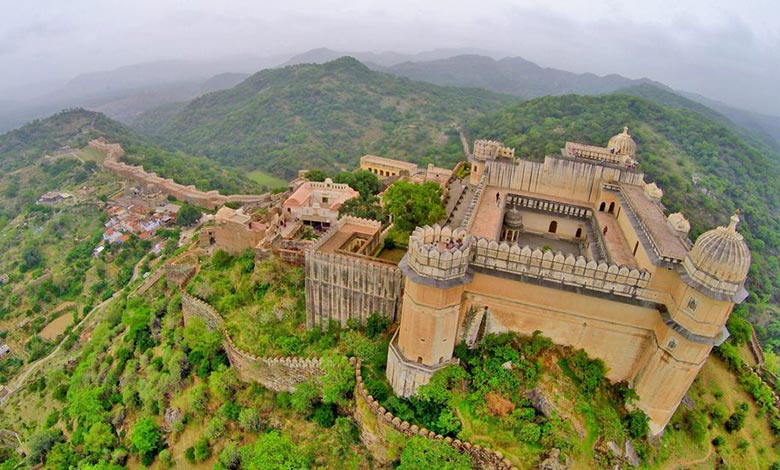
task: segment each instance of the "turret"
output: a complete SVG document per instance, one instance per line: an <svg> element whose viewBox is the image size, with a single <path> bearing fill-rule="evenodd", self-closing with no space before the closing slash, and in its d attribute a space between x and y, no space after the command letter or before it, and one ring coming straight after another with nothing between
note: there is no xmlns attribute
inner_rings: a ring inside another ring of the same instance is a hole
<svg viewBox="0 0 780 470"><path fill-rule="evenodd" d="M433 373L451 362L456 339L464 285L470 282L472 278L468 268L472 245L472 236L460 229L441 228L437 225L417 228L409 238L409 251L398 266L406 277L400 327L390 345L388 357L387 376L397 394L404 396L412 395L419 386L428 383Z"/></svg>

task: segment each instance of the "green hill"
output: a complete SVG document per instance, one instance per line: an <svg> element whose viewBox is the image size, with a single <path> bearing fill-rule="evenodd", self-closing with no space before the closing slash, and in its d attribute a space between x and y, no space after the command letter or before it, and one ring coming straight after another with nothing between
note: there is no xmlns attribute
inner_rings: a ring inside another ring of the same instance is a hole
<svg viewBox="0 0 780 470"><path fill-rule="evenodd" d="M482 90L439 87L372 71L353 58L345 57L322 65L306 64L261 71L232 89L208 94L171 113L171 107L145 116L137 121L137 128L159 136L164 142L189 152L203 154L217 161L251 170L261 169L283 177L293 176L299 168L353 167L360 156L366 153L376 153L395 158L450 164L461 154L459 147L445 148L447 132L452 132L453 124L498 108L514 99Z"/></svg>
<svg viewBox="0 0 780 470"><path fill-rule="evenodd" d="M263 189L243 174L231 169L226 169L205 158L163 150L135 131L100 113L79 109L69 109L42 120L36 120L15 130L0 135L0 184L0 213L34 201L43 192L56 189L67 182L82 181L94 170L94 165L86 162L84 158L58 158L58 156L73 156L91 140L102 135L110 141L122 143L127 153L124 159L128 164L140 165L165 177L171 177L184 184L193 184L204 190L219 190L224 193L258 192ZM46 170L46 176L36 177L37 172L24 171L34 177L23 179L16 172L29 167L39 167ZM42 159L47 154L53 158Z"/></svg>
<svg viewBox="0 0 780 470"><path fill-rule="evenodd" d="M753 258L749 287L752 303L780 298L780 279L778 275L778 251L780 247L780 220L776 217L780 206L780 191L776 184L780 175L780 157L760 142L746 140L727 125L685 108L662 106L638 97L625 95L611 95L592 97L570 95L559 97L545 97L510 106L486 117L472 121L466 128L470 138L498 139L512 147L516 147L518 156L540 159L546 154L557 154L565 141L603 144L626 124L638 144L638 159L648 181L656 181L665 192L664 203L671 212L682 211L692 222L692 238L717 225L724 225L729 215L736 209L740 209L743 221L740 228L752 250Z"/></svg>

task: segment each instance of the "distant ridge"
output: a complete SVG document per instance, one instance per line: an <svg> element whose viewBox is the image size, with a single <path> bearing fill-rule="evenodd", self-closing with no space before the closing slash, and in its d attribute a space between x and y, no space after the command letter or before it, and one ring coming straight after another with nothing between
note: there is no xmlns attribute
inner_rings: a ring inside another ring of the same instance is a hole
<svg viewBox="0 0 780 470"><path fill-rule="evenodd" d="M308 63L260 71L233 88L203 95L183 106L167 106L141 116L134 125L143 131L157 135L162 142L181 149L206 155L220 162L249 169L261 169L286 178L294 176L300 168L352 168L363 153L376 153L422 163L426 161L449 165L462 155L462 148L443 149L449 141L446 134L454 132L453 124L497 109L517 99L483 90L442 87L374 71L352 57L342 57L321 65Z"/></svg>

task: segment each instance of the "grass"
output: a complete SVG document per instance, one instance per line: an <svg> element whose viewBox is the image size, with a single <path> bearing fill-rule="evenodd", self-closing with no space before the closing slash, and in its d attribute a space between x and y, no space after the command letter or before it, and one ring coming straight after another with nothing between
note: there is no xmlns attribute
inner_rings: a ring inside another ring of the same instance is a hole
<svg viewBox="0 0 780 470"><path fill-rule="evenodd" d="M105 154L98 150L91 147L86 147L81 149L74 152L74 155L84 161L93 161L99 164L102 164L105 158Z"/></svg>
<svg viewBox="0 0 780 470"><path fill-rule="evenodd" d="M247 173L247 177L259 185L264 186L270 189L281 187L285 187L287 184L287 182L281 179L260 170L255 170Z"/></svg>
<svg viewBox="0 0 780 470"><path fill-rule="evenodd" d="M760 413L756 405L738 382L733 373L729 371L725 363L716 356L711 355L688 394L696 404L696 409L703 411L709 405L717 403L726 408L730 415L735 409L738 403L747 402L750 408L742 430L729 434L720 423L715 423L708 417L709 428L705 442L697 444L691 440L685 432L675 430L673 423L668 426L661 443L657 460L646 467L652 469L698 469L713 468L717 455L721 455L729 464L730 469L741 469L768 468L772 463L780 461L780 451L777 447L778 439L770 430L765 415ZM719 449L710 451L711 447L710 441L717 436L721 436L727 441ZM739 450L739 441L748 441L748 447ZM685 405L681 405L678 414L685 411Z"/></svg>

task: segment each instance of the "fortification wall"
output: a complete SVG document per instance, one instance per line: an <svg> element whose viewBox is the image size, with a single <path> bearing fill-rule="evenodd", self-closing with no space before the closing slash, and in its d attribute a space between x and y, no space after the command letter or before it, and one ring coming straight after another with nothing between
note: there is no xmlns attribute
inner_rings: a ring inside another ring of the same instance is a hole
<svg viewBox="0 0 780 470"><path fill-rule="evenodd" d="M180 288L188 282L195 274L198 268L198 261L196 256L191 253L184 253L166 263L164 267L166 279L166 283L169 289Z"/></svg>
<svg viewBox="0 0 780 470"><path fill-rule="evenodd" d="M480 446L441 435L401 420L388 411L376 400L369 393L363 383L359 361L355 365L356 381L355 398L356 404L354 417L361 430L361 438L377 460L380 465L390 464L396 457L397 449L392 449L392 443L398 441L397 436L401 435L407 437L418 436L443 442L470 458L474 468L486 470L515 470L511 462L500 453Z"/></svg>
<svg viewBox="0 0 780 470"><path fill-rule="evenodd" d="M436 434L425 429L401 420L388 412L368 392L363 383L359 362L352 360L355 366L356 382L355 397L356 403L354 417L361 430L361 437L379 463L384 466L397 459L399 447L403 445L393 438L392 434L410 437L417 435L425 438L443 441L461 453L468 455L475 468L490 470L516 470L509 460L503 458L502 454L480 446ZM299 383L313 379L318 380L324 373L321 367L321 360L317 358L309 359L290 357L257 357L240 350L231 339L218 312L209 304L182 291L182 310L185 323L192 318L202 318L211 329L220 331L223 335L225 351L240 380L258 383L269 389L276 391L293 391Z"/></svg>
<svg viewBox="0 0 780 470"><path fill-rule="evenodd" d="M487 161L486 181L487 185L585 201L593 203L598 200L602 182L617 182L633 184L642 184L643 174L628 170L560 157L547 156L543 163L524 160L517 160L514 164L496 161Z"/></svg>
<svg viewBox="0 0 780 470"><path fill-rule="evenodd" d="M235 369L239 378L243 381L258 383L271 390L278 391L293 391L299 383L313 379L317 380L324 373L320 367L320 359L308 359L292 357L257 357L241 350L235 345L225 328L222 318L214 308L205 302L182 292L182 310L185 323L192 318L200 318L204 320L210 329L220 331L224 339L223 345L231 364Z"/></svg>
<svg viewBox="0 0 780 470"><path fill-rule="evenodd" d="M257 204L270 202L272 197L268 193L260 195L223 195L216 191L202 191L191 185L182 185L169 178L163 178L152 172L148 172L141 166L133 166L120 162L119 158L125 154L120 144L111 144L97 139L89 142L89 146L97 149L105 153L106 157L103 164L104 169L121 177L142 185L150 186L164 194L200 207L214 210L228 202L234 201L244 204Z"/></svg>
<svg viewBox="0 0 780 470"><path fill-rule="evenodd" d="M399 313L404 277L396 265L354 255L348 256L336 253L326 253L310 250L305 253L305 270L307 327L326 325L329 320L338 321L342 327L346 327L349 319L358 319L363 323L374 312L384 313L394 323Z"/></svg>

